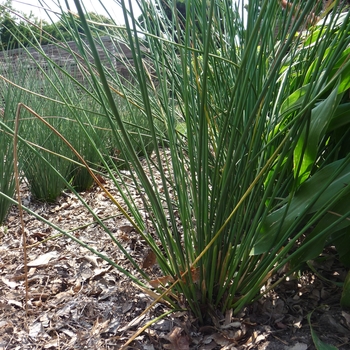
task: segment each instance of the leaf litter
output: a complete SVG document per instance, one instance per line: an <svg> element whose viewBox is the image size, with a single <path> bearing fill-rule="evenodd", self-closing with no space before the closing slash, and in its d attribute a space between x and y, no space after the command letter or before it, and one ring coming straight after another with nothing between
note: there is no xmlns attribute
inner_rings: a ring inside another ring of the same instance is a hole
<svg viewBox="0 0 350 350"><path fill-rule="evenodd" d="M0 349L120 349L131 336L151 320L169 310L165 304L159 303L150 313L139 317L152 301L150 295L135 285L125 276L89 251L61 235L52 228L27 213L23 214L28 243L28 283L29 291L28 316L25 310L25 299L24 270L19 216L17 208L12 207L6 221L0 229ZM191 314L184 312L175 312L151 326L138 336L128 348L149 350L166 349L182 350L195 349L209 350L216 349L298 350L317 349L313 343L307 317L312 312L310 319L313 330L320 340L342 349L350 349L350 312L339 307L341 289L334 284L325 282L306 269L300 279L291 279L279 285L276 289L235 316L230 311L223 315L218 312L212 317L212 323L204 326L199 324ZM42 203L32 200L26 186L22 184L22 201L33 211L66 230L80 229L73 231L74 235L94 248L108 256L126 269L132 268L120 251L98 225L86 225L92 217L72 193L66 192L53 204ZM143 268L156 270L154 256L138 235L97 186L81 195L99 216L106 218L105 223L122 243L124 247ZM323 256L322 262L313 262L315 269L330 281L343 282L347 273L335 258L334 250ZM154 286L171 281L171 277L158 275L153 281ZM103 179L108 190L119 200L118 193L110 180ZM135 200L142 205L142 197L134 191Z"/></svg>

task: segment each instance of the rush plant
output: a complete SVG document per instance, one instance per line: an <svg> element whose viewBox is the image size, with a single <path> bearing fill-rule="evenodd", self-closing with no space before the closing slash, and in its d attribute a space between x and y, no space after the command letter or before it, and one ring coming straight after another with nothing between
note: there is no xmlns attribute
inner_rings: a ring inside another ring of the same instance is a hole
<svg viewBox="0 0 350 350"><path fill-rule="evenodd" d="M11 143L12 139L10 135L7 135L7 131L4 126L0 125L0 160L1 158L0 167L0 224L5 220L9 208L12 203L7 197L13 198L15 186L14 180L13 161L13 148ZM0 118L5 119L5 109L0 110Z"/></svg>
<svg viewBox="0 0 350 350"><path fill-rule="evenodd" d="M253 0L246 3L221 0L206 1L192 0L183 1L186 13L177 11L176 1L138 1L143 16L138 20L121 0L126 26L109 26L108 32L100 33L83 9L81 1L75 0L78 15L64 13L68 28L72 31L79 49L79 63L91 83L89 93L101 106L111 130L111 137L118 150L123 151L133 188L142 198L142 205L133 199L121 173L90 138L90 144L101 156L101 162L123 197L123 203L113 203L127 209L123 214L153 252L162 273L154 280L128 253L104 225L105 230L121 249L137 271L135 275L104 257L117 268L126 273L137 283L177 307L185 300L186 306L203 323L219 309L224 312L232 308L236 314L247 304L259 297L268 279L290 260L299 263L317 255L336 228L343 240L348 238L350 207L346 202L350 189L350 156L346 144L349 134L348 110L350 30L349 12L336 11L337 1L322 13L310 16L315 10L312 2L294 1L283 11L279 1ZM125 84L114 65L102 63L100 57L103 43L98 34L107 34L115 40L115 48L122 42L132 53L132 64L121 58L133 79L131 84ZM131 132L115 99L122 96L131 112L136 108L142 124L133 118ZM140 162L139 151L132 140L135 135L146 136L140 144L145 162ZM315 225L317 231L297 250L296 243ZM155 147L151 158L144 140L151 141ZM313 248L314 242L320 242L317 251Z"/></svg>
<svg viewBox="0 0 350 350"><path fill-rule="evenodd" d="M13 162L14 157L12 132L14 127L14 118L16 111L16 101L21 98L21 90L11 88L11 84L3 82L0 89L0 224L4 221L8 212L9 208L12 204L11 200L15 191L15 182ZM11 74L8 78L14 78ZM4 68L2 64L0 68Z"/></svg>

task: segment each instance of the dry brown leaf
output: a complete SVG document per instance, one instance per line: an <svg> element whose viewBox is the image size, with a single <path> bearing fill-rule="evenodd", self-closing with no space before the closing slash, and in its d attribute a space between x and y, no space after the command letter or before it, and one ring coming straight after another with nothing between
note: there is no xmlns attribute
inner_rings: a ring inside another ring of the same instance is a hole
<svg viewBox="0 0 350 350"><path fill-rule="evenodd" d="M161 277L160 277L156 279L149 281L149 283L152 287L156 288L162 286L164 286L169 283L174 283L175 281L173 277L169 275ZM200 277L199 268L193 268L195 267L191 268L191 273L192 281L195 283L199 281L199 275ZM185 273L181 272L182 280L182 282L186 283L185 282Z"/></svg>
<svg viewBox="0 0 350 350"><path fill-rule="evenodd" d="M160 295L154 292L150 289L141 287L141 286L134 284L134 286L142 291L153 299L155 300L159 298ZM166 300L162 299L158 300L159 303L163 303L170 306L168 302ZM172 296L172 294L173 293L169 292L168 296Z"/></svg>
<svg viewBox="0 0 350 350"><path fill-rule="evenodd" d="M236 328L240 328L242 325L242 323L238 321L234 322L224 325L219 328L223 329Z"/></svg>
<svg viewBox="0 0 350 350"><path fill-rule="evenodd" d="M193 282L195 283L199 281L200 274L200 270L199 267L195 268L196 267L192 267L191 270L191 277ZM182 279L183 282L185 282L184 276Z"/></svg>
<svg viewBox="0 0 350 350"><path fill-rule="evenodd" d="M58 253L54 251L51 251L51 252L44 254L38 257L34 260L28 263L27 266L29 267L33 267L47 265L52 258L56 258L58 255Z"/></svg>
<svg viewBox="0 0 350 350"><path fill-rule="evenodd" d="M21 302L14 300L8 300L8 304L11 305L15 305L20 308L23 308L23 306Z"/></svg>
<svg viewBox="0 0 350 350"><path fill-rule="evenodd" d="M288 326L281 322L276 322L276 326L280 329L284 329L288 328Z"/></svg>
<svg viewBox="0 0 350 350"><path fill-rule="evenodd" d="M57 348L58 348L59 344L59 340L57 339L53 339L51 340L44 345L44 349Z"/></svg>
<svg viewBox="0 0 350 350"><path fill-rule="evenodd" d="M104 332L105 332L106 328L107 330L110 322L110 320L105 320L104 322L100 322L99 318L98 317L95 321L91 330L91 334L96 335L98 335Z"/></svg>
<svg viewBox="0 0 350 350"><path fill-rule="evenodd" d="M173 283L174 281L173 277L169 275L167 276L162 277L149 281L149 284L154 288L155 288L166 285L168 283Z"/></svg>
<svg viewBox="0 0 350 350"><path fill-rule="evenodd" d="M140 323L145 317L145 315L142 315L141 313L141 315L135 318L130 322L126 326L119 329L118 330L119 332L123 332L135 326L140 324Z"/></svg>
<svg viewBox="0 0 350 350"><path fill-rule="evenodd" d="M3 283L7 285L9 288L14 289L18 287L19 285L20 284L12 281L11 281L4 277L1 278L1 279ZM12 277L14 278L10 278L13 280L15 280L15 277ZM23 277L24 277L24 275L20 275ZM21 278L19 279L23 279L25 278ZM17 280L19 280L18 278Z"/></svg>
<svg viewBox="0 0 350 350"><path fill-rule="evenodd" d="M347 326L350 328L350 314L349 314L344 311L342 311L342 315L346 321Z"/></svg>
<svg viewBox="0 0 350 350"><path fill-rule="evenodd" d="M117 228L124 233L129 234L133 231L135 231L135 228L133 226L129 225L124 225Z"/></svg>
<svg viewBox="0 0 350 350"><path fill-rule="evenodd" d="M222 331L223 336L227 338L232 343L236 343L236 341L240 340L245 334L245 332L241 329L230 329L232 330L228 330Z"/></svg>
<svg viewBox="0 0 350 350"><path fill-rule="evenodd" d="M95 174L96 177L101 184L106 184L107 183L105 179L100 175L99 174Z"/></svg>
<svg viewBox="0 0 350 350"><path fill-rule="evenodd" d="M190 340L188 335L181 335L183 329L179 327L175 327L169 334L166 338L166 339L170 341L171 344L167 344L163 346L165 348L163 349L176 350L189 350Z"/></svg>
<svg viewBox="0 0 350 350"><path fill-rule="evenodd" d="M232 344L232 342L224 336L222 335L224 334L217 333L216 334L212 334L211 337L215 342L217 344L223 347L224 346L226 346Z"/></svg>
<svg viewBox="0 0 350 350"><path fill-rule="evenodd" d="M36 339L40 333L44 333L44 329L43 326L41 322L36 322L29 326L29 334L31 338Z"/></svg>
<svg viewBox="0 0 350 350"><path fill-rule="evenodd" d="M145 269L153 267L156 263L156 255L153 250L149 249L145 258L142 265L142 268L146 268Z"/></svg>

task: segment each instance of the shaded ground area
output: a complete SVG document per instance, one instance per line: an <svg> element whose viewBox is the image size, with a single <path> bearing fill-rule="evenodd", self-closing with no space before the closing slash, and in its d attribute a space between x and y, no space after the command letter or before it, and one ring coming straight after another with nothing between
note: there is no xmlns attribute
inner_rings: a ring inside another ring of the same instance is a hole
<svg viewBox="0 0 350 350"><path fill-rule="evenodd" d="M120 349L131 336L148 322L168 311L166 305L159 304L144 316L138 317L152 301L148 294L132 283L128 278L101 259L64 236L60 236L44 241L59 233L25 212L24 220L27 237L29 269L28 276L29 291L28 316L25 310L25 289L21 230L18 209L13 207L6 221L0 230L0 349ZM300 279L288 280L267 296L244 310L236 317L229 313L215 315L213 324L202 326L186 312L176 312L151 326L136 338L128 349L205 349L310 350L315 349L306 316L312 311L311 324L320 339L341 349L350 349L350 311L341 309L339 305L341 289L329 281L340 282L344 280L347 271L336 260L334 251L330 250L313 265L317 275L306 270ZM72 234L108 256L126 269L134 270L118 248L98 225L83 226L92 220L90 215L74 195L68 192L61 196L56 203L50 205L33 201L24 185L22 191L22 201L32 210L52 222L66 229L75 229ZM122 243L124 247L144 268L148 253L148 249L100 189L96 187L82 195L100 216L106 218L105 223ZM120 197L108 180L106 185L113 195ZM157 277L157 267L153 267L151 272Z"/></svg>

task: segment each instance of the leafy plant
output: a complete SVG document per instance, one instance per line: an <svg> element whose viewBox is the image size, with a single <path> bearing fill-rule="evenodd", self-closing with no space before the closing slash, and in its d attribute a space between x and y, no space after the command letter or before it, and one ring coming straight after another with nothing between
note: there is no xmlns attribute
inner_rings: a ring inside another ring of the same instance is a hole
<svg viewBox="0 0 350 350"><path fill-rule="evenodd" d="M332 345L327 344L321 341L314 330L311 323L311 317L313 312L312 312L307 315L307 319L309 324L312 338L315 346L317 350L337 350L338 348Z"/></svg>
<svg viewBox="0 0 350 350"><path fill-rule="evenodd" d="M107 49L84 13L80 0L75 0L79 18L64 12L79 49L77 63L91 85L84 91L100 104L102 113L110 125L112 143L123 155L133 189L142 199L142 206L131 194L130 188L125 182L125 173L115 167L112 158L104 152L104 146L89 139L90 144L98 153L102 165L123 197L123 204L111 198L153 253L162 273L156 279L131 256L87 204L87 208L127 257L135 270L134 274L103 256L109 262L147 290L175 307L183 307L182 299L202 324L215 315L216 309L238 312L247 304L261 296L260 292L269 278L290 260L303 253L302 260L311 257L311 243L329 236L336 224L341 229L350 213L347 208L317 234L295 251L295 244L309 229L322 221L341 204L348 194L350 155L342 152L347 135L334 132L349 122L343 119L349 67L347 52L350 38L349 14L331 13L314 27L308 28L310 14L313 10L311 2L293 1L292 9L282 12L278 1L254 0L245 5L218 0L207 2L196 0L186 1L186 18L178 14L175 6L169 5L173 16L166 14L158 2L139 1L142 12L142 33L137 19L127 10L125 2L121 2L126 27L111 26L106 29L115 42L116 50L121 42L131 50L132 65L127 59L117 56L132 77L132 83L126 86L111 58L109 64L101 63L100 52ZM123 98L131 116L137 108L137 119L126 122L116 101L118 96ZM151 157L147 150L149 140L155 147ZM76 107L70 106L73 116L79 120ZM78 27L84 28L86 38L79 34ZM136 144L132 139L136 135L141 142ZM145 162L139 159L141 148ZM78 240L65 232L70 239Z"/></svg>

